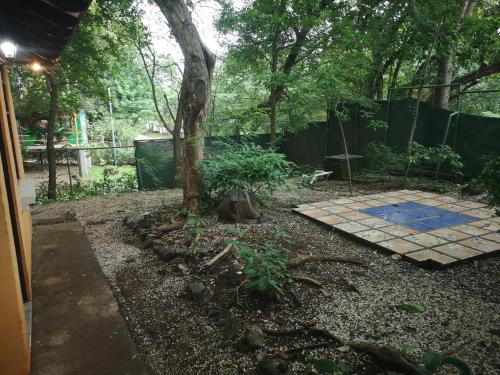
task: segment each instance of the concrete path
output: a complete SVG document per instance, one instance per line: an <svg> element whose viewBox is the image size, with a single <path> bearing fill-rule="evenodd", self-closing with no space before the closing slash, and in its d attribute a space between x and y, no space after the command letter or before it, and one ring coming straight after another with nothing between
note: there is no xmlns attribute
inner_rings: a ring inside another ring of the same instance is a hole
<svg viewBox="0 0 500 375"><path fill-rule="evenodd" d="M32 342L32 375L147 375L148 373L129 335L127 326L119 312L117 304L97 261L91 252L87 238L78 222L71 222L59 224L34 227L33 248L33 319Z"/></svg>

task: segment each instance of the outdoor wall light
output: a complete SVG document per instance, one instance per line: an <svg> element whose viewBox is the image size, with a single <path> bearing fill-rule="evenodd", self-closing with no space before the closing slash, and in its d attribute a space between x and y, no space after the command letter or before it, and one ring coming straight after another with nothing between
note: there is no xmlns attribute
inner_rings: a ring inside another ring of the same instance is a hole
<svg viewBox="0 0 500 375"><path fill-rule="evenodd" d="M9 41L4 41L0 44L0 48L2 52L6 59L15 59L17 50L17 46L13 43Z"/></svg>
<svg viewBox="0 0 500 375"><path fill-rule="evenodd" d="M43 68L43 66L37 62L33 62L31 65L31 69L35 72L40 72Z"/></svg>

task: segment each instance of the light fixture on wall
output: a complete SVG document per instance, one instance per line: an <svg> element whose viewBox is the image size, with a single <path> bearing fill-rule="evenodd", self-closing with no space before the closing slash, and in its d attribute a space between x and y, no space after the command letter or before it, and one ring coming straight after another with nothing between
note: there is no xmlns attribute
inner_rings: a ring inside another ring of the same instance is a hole
<svg viewBox="0 0 500 375"><path fill-rule="evenodd" d="M43 68L43 67L40 63L36 62L33 62L30 66L33 71L36 72L40 72Z"/></svg>
<svg viewBox="0 0 500 375"><path fill-rule="evenodd" d="M5 40L0 45L0 49L7 60L14 60L16 57L17 50L17 46L13 43L11 41Z"/></svg>

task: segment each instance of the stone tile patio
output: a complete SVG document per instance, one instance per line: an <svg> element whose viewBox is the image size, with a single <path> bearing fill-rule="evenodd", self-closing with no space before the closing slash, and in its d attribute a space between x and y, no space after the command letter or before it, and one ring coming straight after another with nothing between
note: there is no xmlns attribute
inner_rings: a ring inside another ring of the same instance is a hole
<svg viewBox="0 0 500 375"><path fill-rule="evenodd" d="M500 251L500 218L495 216L494 211L481 203L462 200L443 195L415 190L401 190L390 192L346 198L300 205L292 211L351 236L365 241L419 263L432 263L444 266L475 257Z"/></svg>

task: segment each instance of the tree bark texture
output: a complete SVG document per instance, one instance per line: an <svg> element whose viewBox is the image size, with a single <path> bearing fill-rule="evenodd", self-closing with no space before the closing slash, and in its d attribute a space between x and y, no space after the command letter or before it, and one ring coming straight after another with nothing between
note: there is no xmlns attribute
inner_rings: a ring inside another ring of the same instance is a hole
<svg viewBox="0 0 500 375"><path fill-rule="evenodd" d="M444 109L448 109L449 102L450 96L450 91L451 87L449 85L451 84L453 72L452 56L452 52L450 49L448 54L444 54L439 57L438 66L438 84L446 86L436 87L434 101L434 106L440 108Z"/></svg>
<svg viewBox="0 0 500 375"><path fill-rule="evenodd" d="M55 125L57 119L58 103L58 91L56 81L53 72L45 72L45 76L47 84L50 90L50 101L49 116L47 125L46 142L49 178L48 181L48 191L47 196L49 200L56 200L57 196L57 182L56 159L56 154L54 145Z"/></svg>
<svg viewBox="0 0 500 375"><path fill-rule="evenodd" d="M444 85L434 90L434 106L444 109L448 109L449 105L450 95L453 73L454 72L453 59L455 53L455 49L453 45L453 40L450 38L445 38L445 41L442 47L442 52L438 59L437 81L439 85ZM477 4L478 0L462 0L462 10L453 31L456 35L460 32L464 18L471 16Z"/></svg>
<svg viewBox="0 0 500 375"><path fill-rule="evenodd" d="M166 19L176 40L182 51L184 58L183 89L178 104L182 106L182 112L184 132L183 173L183 192L185 208L194 213L198 213L199 201L202 190L202 177L200 167L203 158L204 132L202 125L206 119L211 98L211 87L215 57L203 43L193 22L188 8L184 0L155 0Z"/></svg>

